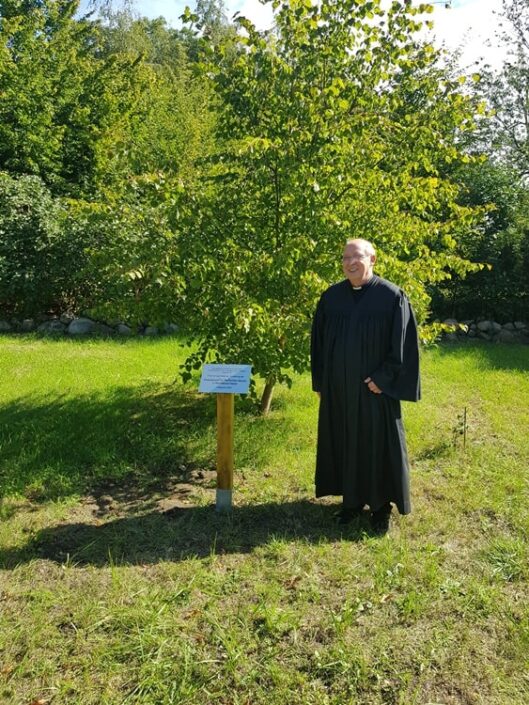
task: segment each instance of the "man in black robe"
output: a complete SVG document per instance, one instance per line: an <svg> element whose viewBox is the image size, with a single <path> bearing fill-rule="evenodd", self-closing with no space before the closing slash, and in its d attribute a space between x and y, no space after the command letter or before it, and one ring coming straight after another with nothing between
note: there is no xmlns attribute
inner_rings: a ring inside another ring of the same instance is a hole
<svg viewBox="0 0 529 705"><path fill-rule="evenodd" d="M372 526L376 532L387 532L393 502L401 514L410 513L409 472L405 436L401 415L400 400L417 401L420 397L418 338L415 316L405 295L397 286L373 274L376 255L372 244L366 240L355 239L347 242L343 254L343 269L346 279L326 290L321 297L315 314L312 331L311 356L313 388L320 397L316 475L316 496L339 495L343 496L343 505L337 517L339 523L345 524L360 516L365 505L370 506Z"/></svg>

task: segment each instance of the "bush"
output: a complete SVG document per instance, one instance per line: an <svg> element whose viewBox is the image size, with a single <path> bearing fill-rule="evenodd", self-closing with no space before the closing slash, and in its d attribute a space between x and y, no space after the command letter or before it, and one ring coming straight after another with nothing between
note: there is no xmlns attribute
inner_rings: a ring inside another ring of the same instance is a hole
<svg viewBox="0 0 529 705"><path fill-rule="evenodd" d="M15 318L68 311L77 312L94 285L84 274L88 261L88 239L91 235L83 226L83 221L79 217L76 202L54 197L40 177L27 175L16 178L0 171L0 316Z"/></svg>
<svg viewBox="0 0 529 705"><path fill-rule="evenodd" d="M450 280L441 284L431 291L434 314L443 317L453 317L460 320L478 317L491 317L501 322L517 319L529 320L529 223L528 216L529 191L512 170L489 161L481 164L469 166L459 173L459 178L464 187L462 205L487 207L487 216L473 232L460 238L459 242L463 256L471 261L485 263L489 266L464 278L455 276Z"/></svg>
<svg viewBox="0 0 529 705"><path fill-rule="evenodd" d="M81 267L71 280L79 306L94 317L104 320L120 319L134 325L144 323L159 324L169 321L179 321L184 284L179 248L180 234L171 223L167 205L150 202L144 192L135 197L123 198L115 202L71 202L66 229L70 242L84 242Z"/></svg>
<svg viewBox="0 0 529 705"><path fill-rule="evenodd" d="M15 179L5 173L0 173L0 309L4 315L21 316L46 311L55 307L60 296L56 283L59 255L61 208L57 200L53 198L41 179L35 176L25 176Z"/></svg>

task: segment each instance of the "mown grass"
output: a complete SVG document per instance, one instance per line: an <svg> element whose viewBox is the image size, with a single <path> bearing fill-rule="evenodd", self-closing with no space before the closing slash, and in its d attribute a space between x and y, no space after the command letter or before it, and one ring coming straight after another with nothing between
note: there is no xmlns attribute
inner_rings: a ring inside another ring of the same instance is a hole
<svg viewBox="0 0 529 705"><path fill-rule="evenodd" d="M0 534L0 702L19 705L40 700L58 705L150 704L303 705L456 705L525 705L529 700L529 491L529 351L527 347L483 345L440 347L423 354L424 401L404 408L412 467L413 514L394 519L389 536L372 536L365 521L341 530L330 522L335 501L311 499L317 405L307 375L296 379L293 390L279 390L270 418L256 417L248 400L236 400L236 507L229 518L214 513L215 399L200 396L177 381L177 368L185 353L178 340L90 341L51 341L9 336L0 338L0 472L2 494ZM459 430L465 406L468 420L466 448Z"/></svg>

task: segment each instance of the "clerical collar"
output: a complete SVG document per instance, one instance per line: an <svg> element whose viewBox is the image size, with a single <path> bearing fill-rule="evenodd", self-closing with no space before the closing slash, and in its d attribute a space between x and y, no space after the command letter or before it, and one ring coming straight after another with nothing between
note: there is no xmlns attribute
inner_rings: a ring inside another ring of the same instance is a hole
<svg viewBox="0 0 529 705"><path fill-rule="evenodd" d="M355 291L359 291L363 289L371 284L374 278L374 275L372 275L370 279L364 284L360 286L355 286L351 284L352 289Z"/></svg>

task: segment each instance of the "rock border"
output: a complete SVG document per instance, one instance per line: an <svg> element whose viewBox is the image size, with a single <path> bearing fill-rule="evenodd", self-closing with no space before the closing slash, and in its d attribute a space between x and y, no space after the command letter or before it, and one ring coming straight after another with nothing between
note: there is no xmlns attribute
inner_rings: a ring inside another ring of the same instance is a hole
<svg viewBox="0 0 529 705"><path fill-rule="evenodd" d="M154 326L146 324L133 327L122 321L103 322L92 319L86 316L75 316L68 314L63 315L37 318L29 318L21 320L0 320L0 333L29 333L34 332L50 336L69 336L73 338L92 336L103 336L107 337L114 336L123 337L140 336L155 337L161 335L174 335L179 329L175 323L169 323L162 326Z"/></svg>
<svg viewBox="0 0 529 705"><path fill-rule="evenodd" d="M139 336L154 337L162 335L174 335L180 328L172 322L159 327L146 324L134 327L122 321L101 322L85 316L78 317L68 314L37 319L11 320L0 320L0 333L25 333L36 332L43 335L56 336L66 335L74 338L92 335L126 337ZM454 329L443 334L442 338L450 343L468 339L476 339L488 342L517 343L529 344L529 324L522 321L513 321L502 324L489 319L482 319L457 321L456 319L449 318L442 321L443 325L450 326Z"/></svg>
<svg viewBox="0 0 529 705"><path fill-rule="evenodd" d="M457 342L468 339L475 339L490 342L513 343L529 344L529 325L523 321L514 321L501 324L490 319L486 319L482 318L474 320L466 320L460 321L450 318L442 321L443 325L453 326L454 330L443 334L443 339L450 342Z"/></svg>

